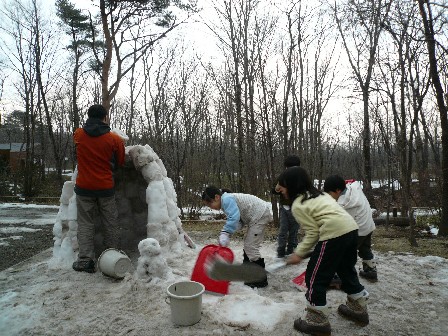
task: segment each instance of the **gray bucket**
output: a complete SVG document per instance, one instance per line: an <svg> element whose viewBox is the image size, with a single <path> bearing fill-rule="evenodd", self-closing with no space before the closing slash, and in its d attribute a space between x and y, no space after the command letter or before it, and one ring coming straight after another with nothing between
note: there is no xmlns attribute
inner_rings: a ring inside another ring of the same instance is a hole
<svg viewBox="0 0 448 336"><path fill-rule="evenodd" d="M102 253L98 259L98 269L104 274L111 277L118 279L124 278L125 274L131 271L132 265L131 261L127 255L122 251L113 248L109 248L102 252Z"/></svg>
<svg viewBox="0 0 448 336"><path fill-rule="evenodd" d="M181 281L183 282L178 282L171 285L166 289L169 296L171 309L171 319L174 324L180 326L189 326L199 322L201 318L202 300L202 294L204 293L205 289L204 285L198 282L192 281Z"/></svg>

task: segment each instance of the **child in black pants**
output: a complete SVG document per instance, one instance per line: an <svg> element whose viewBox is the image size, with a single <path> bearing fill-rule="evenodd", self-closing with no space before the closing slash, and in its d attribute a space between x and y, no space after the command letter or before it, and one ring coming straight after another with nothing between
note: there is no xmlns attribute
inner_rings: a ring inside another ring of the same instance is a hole
<svg viewBox="0 0 448 336"><path fill-rule="evenodd" d="M282 194L278 192L274 188L272 192L273 194L280 195L280 199L279 201L280 205L279 214L279 229L277 241L278 241L277 254L277 258L283 258L288 255L294 251L298 244L298 234L300 226L298 222L295 219L291 212L292 200L284 198ZM296 166L300 166L300 158L296 155L290 155L285 158L284 163L285 169L291 167Z"/></svg>
<svg viewBox="0 0 448 336"><path fill-rule="evenodd" d="M347 302L338 306L338 312L342 315L355 321L362 325L367 325L369 321L367 309L367 299L369 294L360 283L355 268L357 257L357 232L358 226L352 217L334 201L330 195L321 192L314 187L308 174L302 167L290 167L279 176L277 188L285 197L294 200L292 204L292 212L297 221L301 223L305 234L295 251L287 260L287 264L298 264L303 260L309 250L314 248L307 266L305 281L307 286L306 298L308 302L306 318L294 320L294 328L299 331L310 334L331 335L331 328L328 318L329 312L326 301L326 291L335 273L339 273L342 283L342 290L347 293Z"/></svg>
<svg viewBox="0 0 448 336"><path fill-rule="evenodd" d="M375 224L373 220L370 204L362 190L360 182L351 180L348 184L340 175L331 175L324 181L324 191L333 197L355 220L359 226L358 233L358 242L357 247L358 251L358 255L362 260L362 268L359 273L360 276L372 282L377 281L377 273L376 264L371 246L372 234L375 229Z"/></svg>

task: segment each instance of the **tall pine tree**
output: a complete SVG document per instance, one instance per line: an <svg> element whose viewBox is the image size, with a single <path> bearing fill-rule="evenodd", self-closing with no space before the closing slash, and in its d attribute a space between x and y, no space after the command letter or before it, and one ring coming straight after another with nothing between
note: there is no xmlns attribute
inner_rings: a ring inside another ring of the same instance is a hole
<svg viewBox="0 0 448 336"><path fill-rule="evenodd" d="M67 35L70 36L71 41L67 48L72 53L73 59L72 88L73 129L73 131L79 127L80 119L79 115L78 98L79 93L78 88L80 69L84 61L82 56L91 50L91 31L89 17L88 15L83 14L81 10L75 8L74 4L67 0L56 0L56 4L57 14Z"/></svg>

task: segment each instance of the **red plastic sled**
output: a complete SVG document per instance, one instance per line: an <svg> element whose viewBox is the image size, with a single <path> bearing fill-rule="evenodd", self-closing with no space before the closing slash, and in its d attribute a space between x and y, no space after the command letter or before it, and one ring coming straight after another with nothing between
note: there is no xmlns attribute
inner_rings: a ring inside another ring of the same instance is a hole
<svg viewBox="0 0 448 336"><path fill-rule="evenodd" d="M305 271L298 276L293 279L292 280L292 281L297 288L301 290L307 290L307 289L305 281L305 277L306 271Z"/></svg>
<svg viewBox="0 0 448 336"><path fill-rule="evenodd" d="M212 244L204 247L199 254L195 265L192 273L191 280L201 283L205 286L205 290L211 292L222 294L228 294L229 281L217 281L209 278L204 267L206 262L208 258L213 258L218 255L230 263L233 263L234 255L231 249Z"/></svg>

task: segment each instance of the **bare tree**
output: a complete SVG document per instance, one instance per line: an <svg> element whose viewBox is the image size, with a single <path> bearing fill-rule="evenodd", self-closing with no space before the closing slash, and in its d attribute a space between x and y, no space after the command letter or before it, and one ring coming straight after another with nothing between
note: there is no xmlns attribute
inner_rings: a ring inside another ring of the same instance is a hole
<svg viewBox="0 0 448 336"><path fill-rule="evenodd" d="M237 138L238 160L238 183L237 190L245 192L245 155L243 113L242 88L243 84L241 79L242 65L242 57L241 52L244 52L243 45L244 29L247 29L247 25L244 21L252 10L252 5L251 1L237 0L235 1L231 0L229 1L224 1L224 9L222 10L215 4L215 8L221 20L224 27L226 36L222 38L218 30L210 26L223 44L222 48L225 53L230 52L230 56L228 57L228 61L232 69L233 100L232 109L228 112L234 112L236 122Z"/></svg>
<svg viewBox="0 0 448 336"><path fill-rule="evenodd" d="M62 168L65 156L61 147L61 143L57 140L57 136L53 126L51 108L48 100L49 90L56 80L57 76L52 77L49 75L52 71L52 65L57 63L55 61L57 53L54 49L55 40L51 33L51 29L46 30L43 26L40 10L37 5L37 0L32 0L32 16L31 27L34 39L33 43L35 62L36 75L39 97L39 108L43 107L47 129L51 144L58 179L61 187L63 183L62 174Z"/></svg>
<svg viewBox="0 0 448 336"><path fill-rule="evenodd" d="M284 83L282 92L282 117L281 132L283 157L291 153L298 153L311 175L322 176L324 167L324 125L322 119L329 102L340 87L335 82L338 59L336 51L337 39L327 27L332 24L324 14L320 5L305 6L300 2L296 2L286 13L286 21L287 41L286 46L282 45L283 62L285 67Z"/></svg>
<svg viewBox="0 0 448 336"><path fill-rule="evenodd" d="M371 140L369 110L369 103L370 87L380 35L389 12L392 0L358 0L356 1L349 1L340 5L335 3L332 7L337 26L353 73L362 93L363 105L363 118L364 122L363 133L363 145L364 167L365 188L368 192L371 188L372 175L370 146Z"/></svg>
<svg viewBox="0 0 448 336"><path fill-rule="evenodd" d="M281 131L274 128L274 120L278 106L276 98L276 93L280 84L280 79L277 72L267 70L267 64L269 53L269 47L265 45L257 44L258 51L257 53L258 57L259 79L259 89L261 121L261 139L260 143L267 159L266 171L270 184L268 187L273 187L278 176L278 171L275 162L283 160L276 160L276 150L278 137L275 135ZM278 202L277 198L272 193L271 200L274 222L278 227L279 221Z"/></svg>
<svg viewBox="0 0 448 336"><path fill-rule="evenodd" d="M428 52L428 56L430 68L430 74L434 90L436 94L437 105L439 110L442 133L442 192L441 207L442 209L441 224L439 228L439 235L444 236L448 236L448 123L447 108L445 100L446 93L442 86L439 75L434 26L430 2L423 0L418 0L418 3L422 20Z"/></svg>
<svg viewBox="0 0 448 336"><path fill-rule="evenodd" d="M175 53L173 49L168 49L160 53L157 64L154 65L154 69L152 69L154 61L154 55L149 55L143 59L145 78L145 87L143 96L144 102L145 121L148 126L146 133L143 138L148 141L160 152L165 151L164 145L167 123L171 118L169 106L169 98L168 89L171 79L171 69L175 63Z"/></svg>
<svg viewBox="0 0 448 336"><path fill-rule="evenodd" d="M23 7L19 1L16 0L9 3L3 12L4 19L1 26L2 36L1 50L8 60L8 65L19 75L20 81L14 84L18 93L22 100L24 107L23 124L24 128L23 141L26 147L26 157L23 169L23 192L26 197L31 196L34 192L34 188L36 181L36 175L32 174L35 156L34 150L35 136L37 88L36 71L34 62L35 58L34 47L34 36L32 27L23 24L23 20L27 20L27 22L33 22L33 13L27 8ZM16 184L18 176L21 172L14 172L14 183ZM11 38L14 44L9 44Z"/></svg>
<svg viewBox="0 0 448 336"><path fill-rule="evenodd" d="M302 141L303 137L303 117L301 114L303 111L303 93L305 71L304 70L304 59L309 48L310 42L306 33L307 25L306 27L307 18L312 15L308 12L308 8L303 9L301 0L300 1L292 3L285 13L287 21L287 37L286 42L281 41L281 46L283 58L283 62L285 66L285 73L283 86L282 115L281 135L282 139L282 152L283 158L292 153L298 152L303 161ZM300 141L296 138L298 134Z"/></svg>
<svg viewBox="0 0 448 336"><path fill-rule="evenodd" d="M4 62L0 57L0 125L2 125L2 116L5 113L4 108L1 103L2 103L4 88L5 81L7 77L5 70L6 69L5 66Z"/></svg>
<svg viewBox="0 0 448 336"><path fill-rule="evenodd" d="M198 181L197 171L195 171L196 166L193 162L200 148L200 141L201 137L200 130L200 126L207 118L209 111L209 104L210 96L208 79L203 77L196 62L187 62L179 63L179 70L177 71L180 75L173 85L173 96L171 97L173 113L174 117L168 128L168 132L169 136L168 141L169 147L165 157L173 173L176 192L179 196L178 203L181 210L183 206L183 200L189 199L190 191L182 187L185 185L194 185L194 181Z"/></svg>
<svg viewBox="0 0 448 336"><path fill-rule="evenodd" d="M384 24L385 30L391 35L391 44L385 40L381 45L378 66L382 80L377 85L379 90L384 90L389 98L393 117L397 162L399 173L398 179L401 185L402 215L407 215L410 207L411 181L411 174L413 166L413 140L418 120L418 109L414 114L410 111L412 95L421 93L411 89L410 85L418 85L413 79L412 64L417 58L415 49L421 49L421 45L414 43L416 34L414 21L415 8L411 3L398 1L394 5L394 9ZM420 96L420 107L423 100ZM414 108L419 108L415 103Z"/></svg>
<svg viewBox="0 0 448 336"><path fill-rule="evenodd" d="M97 64L97 69L101 82L101 101L104 107L109 111L111 102L116 95L122 79L133 69L135 65L150 49L157 42L168 35L174 29L185 21L177 22L176 18L169 9L170 1L162 2L151 0L127 0L123 1L111 0L99 0L100 18L104 40L104 50L98 50L95 46L98 38L95 33L93 19L91 23L93 39L93 49ZM174 3L191 14L195 9L194 4L187 4L181 5L178 1ZM154 19L160 29L155 29L153 23ZM114 79L111 81L112 69L114 69Z"/></svg>

